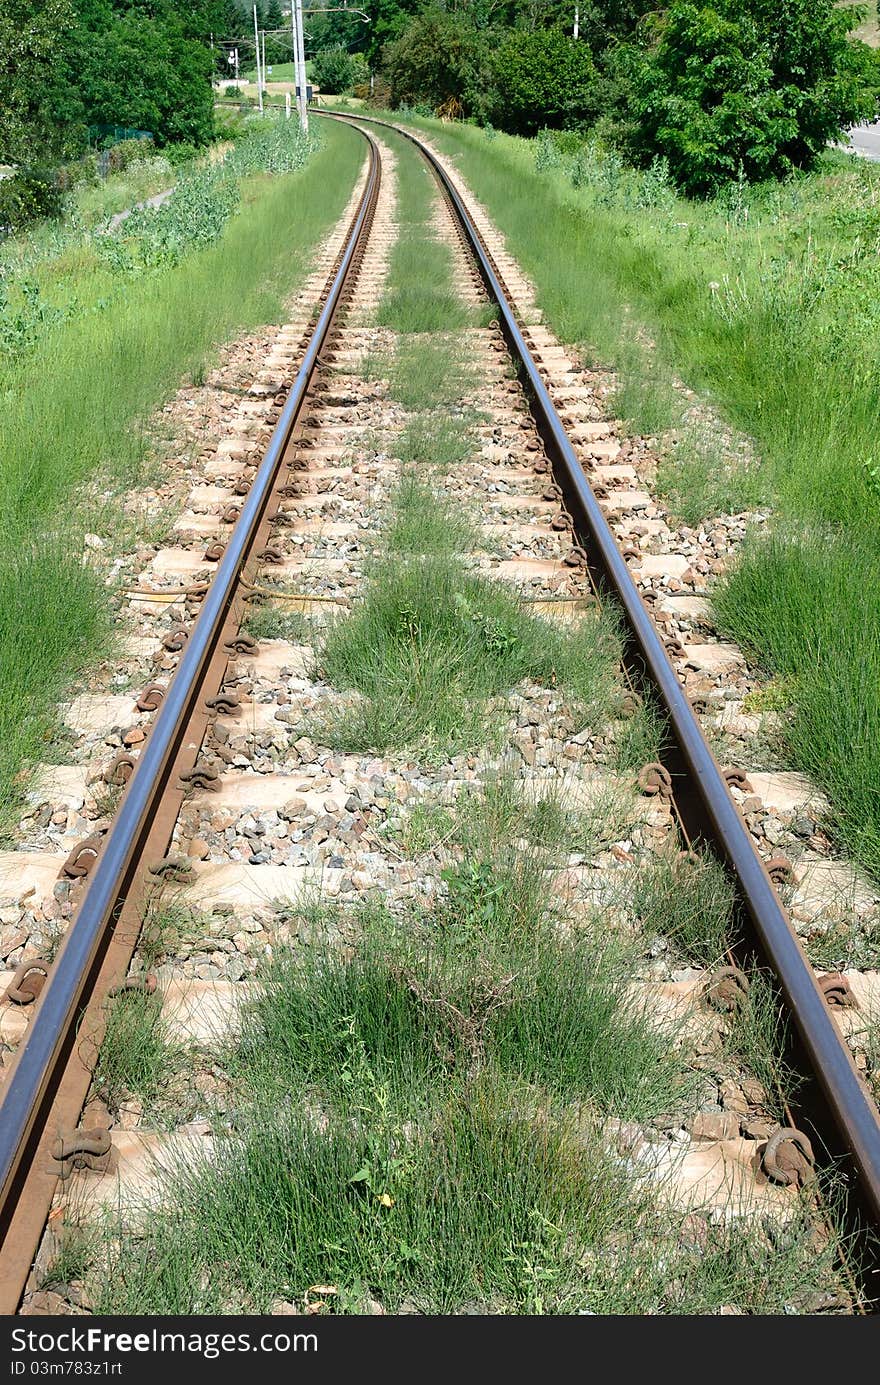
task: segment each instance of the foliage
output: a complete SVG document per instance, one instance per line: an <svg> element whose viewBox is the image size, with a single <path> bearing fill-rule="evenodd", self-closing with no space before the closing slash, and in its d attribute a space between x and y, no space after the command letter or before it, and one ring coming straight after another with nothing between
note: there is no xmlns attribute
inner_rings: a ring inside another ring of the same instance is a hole
<svg viewBox="0 0 880 1385"><path fill-rule="evenodd" d="M516 134L533 134L542 127L569 127L591 123L597 111L597 72L587 44L573 41L557 30L513 30L503 42L492 63L492 89L487 102L490 118L497 127Z"/></svg>
<svg viewBox="0 0 880 1385"><path fill-rule="evenodd" d="M51 170L36 168L20 168L14 176L0 180L0 235L5 230L16 230L41 217L52 217L60 215L63 199L63 195Z"/></svg>
<svg viewBox="0 0 880 1385"><path fill-rule="evenodd" d="M60 308L48 306L40 292L39 285L31 278L21 279L17 285L18 294L16 303L10 302L6 284L0 277L0 356L14 357L22 354L32 347L48 326L56 324L69 316L69 312Z"/></svg>
<svg viewBox="0 0 880 1385"><path fill-rule="evenodd" d="M122 270L157 268L176 264L190 249L207 245L219 238L228 219L239 205L239 193L237 181L222 167L197 169L181 179L169 200L159 206L136 209L126 221L121 235L107 234L97 242L100 254L112 267Z"/></svg>
<svg viewBox="0 0 880 1385"><path fill-rule="evenodd" d="M56 149L59 143L57 129L53 124L51 108L45 97L45 85L51 81L60 63L59 43L72 18L71 0L4 0L0 11L0 163L28 159L37 147L44 151Z"/></svg>
<svg viewBox="0 0 880 1385"><path fill-rule="evenodd" d="M224 166L240 177L253 173L264 172L276 175L294 172L303 167L315 148L314 139L304 138L295 122L271 118L263 120L256 119L250 124L247 132L225 159Z"/></svg>
<svg viewBox="0 0 880 1385"><path fill-rule="evenodd" d="M78 94L81 118L87 125L122 125L151 131L158 145L182 139L203 145L213 134L213 101L210 83L211 59L207 46L187 36L184 24L174 12L152 18L135 5L122 14L107 13L109 8L95 2L87 22L82 22L71 43L70 81Z"/></svg>
<svg viewBox="0 0 880 1385"><path fill-rule="evenodd" d="M366 73L365 64L359 56L348 52L342 45L318 51L312 61L311 75L318 88L324 93L341 94L351 89L355 84L364 80Z"/></svg>
<svg viewBox="0 0 880 1385"><path fill-rule="evenodd" d="M239 179L261 171L275 174L290 173L304 166L314 145L302 136L296 123L280 120L257 121L248 137L237 142L221 163L198 165L182 171L172 196L159 206L136 209L127 219L120 234L97 237L96 246L102 258L116 270L139 271L176 264L188 252L216 241L240 203Z"/></svg>
<svg viewBox="0 0 880 1385"><path fill-rule="evenodd" d="M458 16L454 16L438 9L431 9L412 20L400 37L384 50L384 70L390 84L391 105L418 105L430 110L460 114L472 111L477 103L476 91L484 50L482 37Z"/></svg>
<svg viewBox="0 0 880 1385"><path fill-rule="evenodd" d="M666 157L677 183L689 194L709 194L741 174L750 181L784 176L794 169L810 167L829 141L848 125L876 114L879 70L867 46L847 39L850 15L829 0L720 0L708 5L695 0L676 0L645 29L651 42L642 52L630 51L630 116L624 129L627 146L640 162L649 162L658 152Z"/></svg>

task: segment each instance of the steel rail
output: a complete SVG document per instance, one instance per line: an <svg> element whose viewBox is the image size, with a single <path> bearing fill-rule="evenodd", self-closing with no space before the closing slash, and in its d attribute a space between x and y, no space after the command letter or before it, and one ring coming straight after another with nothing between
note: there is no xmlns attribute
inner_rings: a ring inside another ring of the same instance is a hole
<svg viewBox="0 0 880 1385"><path fill-rule="evenodd" d="M706 740L667 651L568 436L520 326L506 288L470 212L439 159L416 135L389 122L345 115L332 118L382 125L409 140L427 160L463 229L488 290L500 310L502 329L526 376L534 410L545 441L564 473L560 479L575 526L589 537L588 558L601 583L622 606L628 625L629 652L659 696L676 752L666 763L678 788L675 797L696 834L712 842L732 869L737 893L776 976L830 1114L855 1167L857 1191L876 1227L880 1224L880 1115L845 1043L719 767Z"/></svg>
<svg viewBox="0 0 880 1385"><path fill-rule="evenodd" d="M367 180L335 273L296 376L216 572L99 855L89 875L87 887L17 1051L14 1065L4 1084L0 1109L0 1225L8 1226L20 1189L16 1187L39 1116L45 1112L64 1065L64 1049L84 1012L88 997L88 983L139 866L139 850L165 791L200 692L202 676L216 651L244 566L280 470L281 464L362 239L369 228L382 172L376 142L369 138L369 167Z"/></svg>

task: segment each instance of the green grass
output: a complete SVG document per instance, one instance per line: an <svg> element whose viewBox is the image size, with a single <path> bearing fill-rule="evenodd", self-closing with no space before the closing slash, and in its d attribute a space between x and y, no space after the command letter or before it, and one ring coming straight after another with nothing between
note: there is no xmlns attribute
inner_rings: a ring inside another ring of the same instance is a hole
<svg viewBox="0 0 880 1385"><path fill-rule="evenodd" d="M104 1240L89 1235L76 1260L98 1313L267 1312L278 1298L302 1308L323 1298L325 1312L413 1311L439 1313L697 1313L733 1306L738 1312L808 1311L815 1296L835 1284L831 1247L816 1251L807 1214L770 1239L748 1218L716 1225L663 1206L650 1184L638 1181L601 1135L601 1111L651 1111L686 1092L685 1061L626 997L622 952L587 934L565 943L554 934L545 903L531 914L535 934L475 922L454 894L439 917L399 929L379 910L361 918L361 941L344 957L317 944L272 960L227 1067L237 1096L235 1130L227 1138L218 1124L212 1155L187 1157L173 1170L169 1190L173 1208L132 1233L109 1221Z"/></svg>
<svg viewBox="0 0 880 1385"><path fill-rule="evenodd" d="M655 172L635 174L601 151L562 155L548 140L531 143L466 127L413 119L449 154L506 235L508 247L537 285L539 303L559 336L621 372L617 407L638 431L652 435L681 424L682 401L672 385L675 377L709 396L731 425L752 439L759 463L754 470L736 465L737 447L686 444L677 464L670 457L661 472L661 486L690 524L716 511L768 502L777 509L779 527L771 544L749 540L742 564L717 602L728 631L745 642L769 675L795 673L794 722L788 746L792 764L810 773L830 797L840 841L877 876L880 871L880 793L877 789L877 690L880 686L880 486L876 479L880 377L874 366L880 334L880 269L875 252L880 174L875 166L837 154L827 155L816 173L779 185L733 190L706 204L679 199ZM796 545L785 540L787 521L805 535Z"/></svg>
<svg viewBox="0 0 880 1385"><path fill-rule="evenodd" d="M112 1114L117 1114L126 1097L135 1096L148 1108L154 1105L162 1094L178 1060L177 1051L169 1039L162 1015L162 996L157 992L150 994L137 990L123 992L109 1003L106 1031L93 1077L93 1091L105 1101Z"/></svg>
<svg viewBox="0 0 880 1385"><path fill-rule="evenodd" d="M405 470L402 475L393 499L393 518L387 533L388 552L420 555L465 552L474 546L477 537L475 527L463 512L440 493L426 485L413 470Z"/></svg>
<svg viewBox="0 0 880 1385"><path fill-rule="evenodd" d="M472 744L483 726L486 699L507 691L524 679L567 687L581 705L585 716L599 718L613 701L618 644L607 620L590 618L568 631L528 614L514 594L501 585L469 574L455 559L441 554L426 558L381 562L371 573L364 596L350 614L331 627L319 659L326 678L340 689L356 688L365 699L329 733L349 750L421 744L435 747Z"/></svg>
<svg viewBox="0 0 880 1385"><path fill-rule="evenodd" d="M460 343L444 338L429 342L417 336L398 338L393 356L383 363L385 373L389 377L392 396L406 409L414 411L448 409L460 404L466 391L468 373L462 362Z"/></svg>
<svg viewBox="0 0 880 1385"><path fill-rule="evenodd" d="M294 62L283 62L279 63L267 64L266 81L271 82L294 82L296 78L296 70ZM257 79L256 67L246 72L241 72L242 80L255 84ZM272 69L271 73L267 70L270 65ZM307 76L309 66L307 62ZM221 90L223 85L221 78Z"/></svg>
<svg viewBox="0 0 880 1385"><path fill-rule="evenodd" d="M172 1225L161 1215L141 1234L111 1232L100 1277L90 1282L97 1313L174 1315L269 1311L275 1299L342 1314L401 1311L429 1313L600 1314L712 1313L724 1308L742 1313L808 1312L833 1279L830 1251L813 1249L808 1222L796 1222L772 1251L758 1228L747 1220L709 1227L699 1240L684 1215L659 1212L647 1193L633 1186L598 1139L559 1119L538 1125L520 1115L524 1097L486 1085L466 1103L452 1094L427 1139L412 1139L393 1154L332 1116L321 1131L296 1111L265 1129L249 1125L244 1136L222 1144L216 1157L181 1172L174 1189L178 1209ZM313 1285L327 1285L332 1292L308 1295Z"/></svg>
<svg viewBox="0 0 880 1385"><path fill-rule="evenodd" d="M762 481L757 466L731 462L707 429L685 431L666 452L657 473L657 490L667 501L674 513L691 526L698 526L705 517L753 510L761 500Z"/></svg>
<svg viewBox="0 0 880 1385"><path fill-rule="evenodd" d="M851 855L880 877L880 629L877 622L880 587L880 551L860 551L854 534L849 542L827 530L777 526L770 538L751 544L734 573L716 591L715 602L723 627L767 669L789 681L791 709L786 736L799 766L828 792L834 806L837 833Z"/></svg>
<svg viewBox="0 0 880 1385"><path fill-rule="evenodd" d="M437 239L429 219L437 186L417 151L400 138L391 137L397 163L398 196L397 217L401 232L392 251L386 288L377 316L378 325L405 334L451 331L466 326L470 320L468 310L454 288L451 278L452 253L450 247Z"/></svg>
<svg viewBox="0 0 880 1385"><path fill-rule="evenodd" d="M309 613L299 610L286 610L272 605L270 597L266 604L258 607L248 614L245 624L246 631L258 640L272 639L283 640L293 643L310 643L314 638L314 630Z"/></svg>
<svg viewBox="0 0 880 1385"><path fill-rule="evenodd" d="M437 412L420 412L408 421L396 445L396 453L403 464L432 466L442 471L447 471L471 459L476 451L476 444L469 418L462 416L451 416Z"/></svg>
<svg viewBox="0 0 880 1385"><path fill-rule="evenodd" d="M394 919L379 902L346 917L308 910L309 941L268 961L225 1066L236 1115L228 1138L217 1121L213 1154L179 1161L168 1188L174 1215L161 1213L133 1235L110 1221L103 1241L87 1231L85 1278L97 1312L266 1312L278 1298L305 1308L311 1285L332 1285L323 1308L338 1313L385 1311L520 1313L697 1313L733 1306L738 1312L806 1311L835 1281L831 1246L817 1252L807 1212L770 1239L750 1217L719 1225L665 1206L652 1183L638 1180L600 1132L607 1116L662 1124L686 1118L693 1097L687 1050L651 1018L628 983L640 935L625 943L606 929L604 918L563 930L564 906L546 886L546 869L601 830L550 796L533 801L509 774L444 810L442 828L454 865L444 871L446 893L432 906Z"/></svg>
<svg viewBox="0 0 880 1385"><path fill-rule="evenodd" d="M680 956L690 964L711 968L724 963L726 949L737 941L733 918L733 892L728 874L711 856L702 855L695 861L685 858L668 861L656 857L627 877L624 887L626 906L645 934L659 936L671 942Z"/></svg>
<svg viewBox="0 0 880 1385"><path fill-rule="evenodd" d="M357 135L336 126L322 130L323 148L300 174L277 178L257 177L244 184L244 211L230 222L221 240L165 273L118 281L94 259L79 255L57 292L62 299L78 299L81 310L43 338L31 354L0 369L4 414L0 477L5 536L0 562L0 821L7 826L18 802L17 775L28 762L39 758L53 722L54 704L75 675L100 652L108 621L108 596L103 573L82 567L83 535L89 530L112 535L118 494L134 486L151 446L145 423L160 401L200 364L213 345L259 323L279 320L282 299L305 274L313 246L341 213L363 154Z"/></svg>

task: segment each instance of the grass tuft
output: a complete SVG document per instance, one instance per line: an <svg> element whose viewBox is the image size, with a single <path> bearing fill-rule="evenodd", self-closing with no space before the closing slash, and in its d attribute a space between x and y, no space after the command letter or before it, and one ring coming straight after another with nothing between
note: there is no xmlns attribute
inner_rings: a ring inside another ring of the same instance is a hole
<svg viewBox="0 0 880 1385"><path fill-rule="evenodd" d="M416 555L462 553L472 548L476 542L476 529L459 508L453 505L442 495L425 485L412 470L403 473L396 492L392 498L393 518L388 530L387 541L389 552Z"/></svg>
<svg viewBox="0 0 880 1385"><path fill-rule="evenodd" d="M162 996L131 989L123 992L110 1002L106 1030L93 1076L93 1088L115 1115L126 1097L136 1096L148 1107L152 1106L162 1094L175 1065L176 1050L169 1040L162 1014Z"/></svg>
<svg viewBox="0 0 880 1385"><path fill-rule="evenodd" d="M422 560L382 561L371 574L365 595L353 611L330 629L319 659L327 679L341 689L356 688L365 699L332 734L349 748L385 748L422 742L447 746L468 744L481 723L485 701L527 679L550 686L566 684L589 716L598 716L611 693L618 644L607 620L590 618L567 631L527 614L515 597L500 585L470 574L452 557L437 555Z"/></svg>

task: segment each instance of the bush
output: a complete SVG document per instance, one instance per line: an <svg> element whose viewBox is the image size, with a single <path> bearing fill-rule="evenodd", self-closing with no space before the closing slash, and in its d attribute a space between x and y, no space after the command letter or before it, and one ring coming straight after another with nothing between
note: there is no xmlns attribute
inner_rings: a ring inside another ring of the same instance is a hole
<svg viewBox="0 0 880 1385"><path fill-rule="evenodd" d="M131 138L119 141L109 147L107 154L107 173L114 173L123 171L135 164L151 157L155 152L155 145L152 139Z"/></svg>
<svg viewBox="0 0 880 1385"><path fill-rule="evenodd" d="M90 186L96 185L99 181L99 175L97 161L94 155L90 152L79 159L60 165L55 171L55 179L60 192L66 193L76 186L84 184Z"/></svg>
<svg viewBox="0 0 880 1385"><path fill-rule="evenodd" d="M52 170L37 168L21 168L13 176L0 180L0 229L15 231L43 217L57 217L61 212L63 204L63 194Z"/></svg>
<svg viewBox="0 0 880 1385"><path fill-rule="evenodd" d="M318 51L312 62L312 78L317 87L323 92L329 94L341 94L348 91L365 76L365 63L360 55L350 54L342 45Z"/></svg>
<svg viewBox="0 0 880 1385"><path fill-rule="evenodd" d="M510 133L530 136L543 127L577 127L591 124L597 111L599 78L587 44L569 38L558 30L515 31L508 34L492 62L491 89L487 102L488 114L494 124Z"/></svg>
<svg viewBox="0 0 880 1385"><path fill-rule="evenodd" d="M426 12L413 19L398 39L384 49L384 69L389 84L391 106L427 107L432 111L471 113L479 105L479 76L484 64L484 39L458 13L454 16L438 10Z"/></svg>
<svg viewBox="0 0 880 1385"><path fill-rule="evenodd" d="M314 138L304 137L295 122L269 118L252 122L247 137L238 140L222 162L206 165L181 164L177 184L170 199L158 206L144 206L133 210L118 233L97 238L96 253L118 273L138 273L178 264L190 251L211 244L223 234L227 222L240 206L240 180L256 173L284 174L302 169L316 146Z"/></svg>
<svg viewBox="0 0 880 1385"><path fill-rule="evenodd" d="M658 154L664 156L678 185L690 195L708 195L738 176L755 182L810 167L826 146L845 126L876 115L878 79L877 61L864 44L847 39L851 12L836 7L834 0L714 0L710 6L694 0L676 0L666 12L650 21L648 49L630 49L630 119L626 123L627 149L644 165Z"/></svg>

